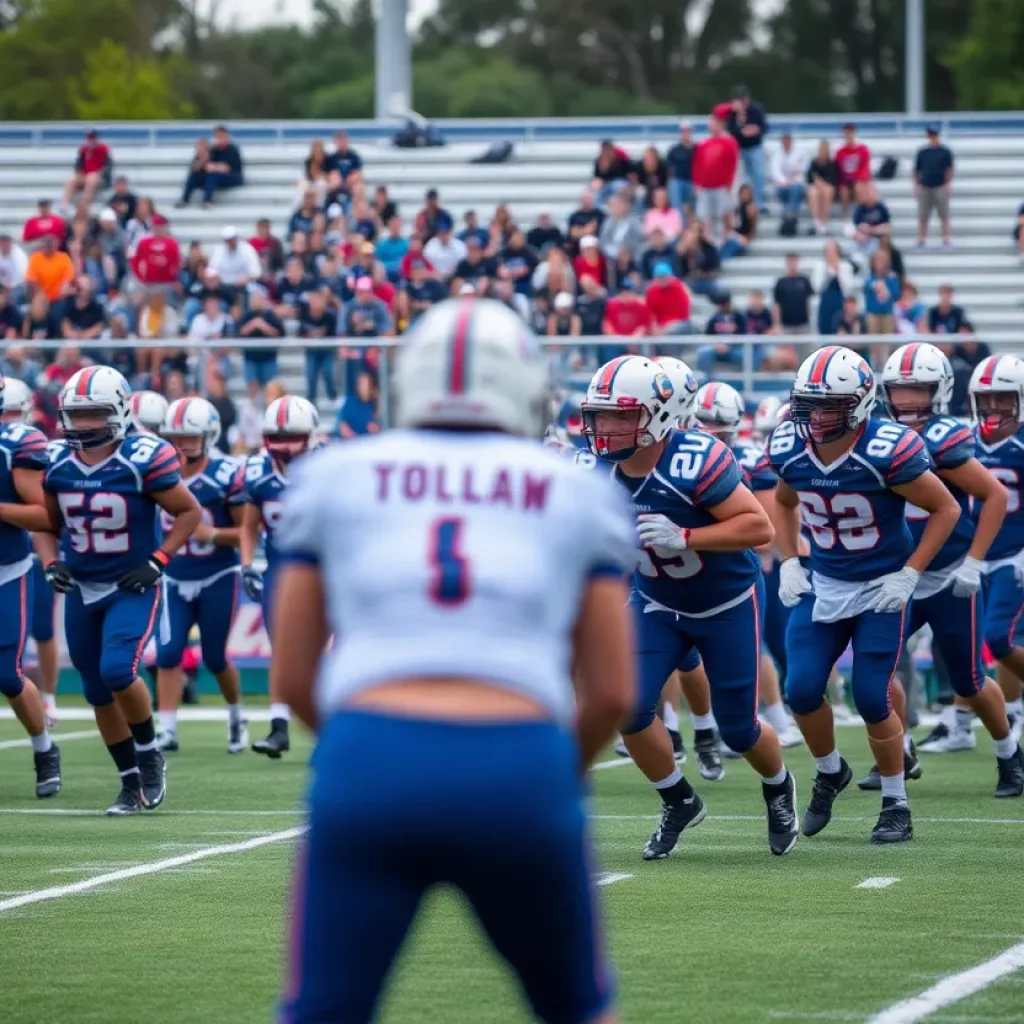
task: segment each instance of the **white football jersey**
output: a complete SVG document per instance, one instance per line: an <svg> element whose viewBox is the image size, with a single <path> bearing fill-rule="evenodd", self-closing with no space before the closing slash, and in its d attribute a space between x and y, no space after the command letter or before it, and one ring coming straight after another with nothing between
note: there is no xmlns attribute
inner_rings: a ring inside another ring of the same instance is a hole
<svg viewBox="0 0 1024 1024"><path fill-rule="evenodd" d="M601 474L588 473L534 441L498 434L397 430L316 451L294 466L277 537L282 556L319 564L325 584L329 622L336 639L321 667L317 703L324 718L359 692L387 680L431 676L487 679L537 700L565 724L571 720L575 704L570 676L571 639L585 585L595 574L628 574L636 565L635 528L623 491Z"/></svg>

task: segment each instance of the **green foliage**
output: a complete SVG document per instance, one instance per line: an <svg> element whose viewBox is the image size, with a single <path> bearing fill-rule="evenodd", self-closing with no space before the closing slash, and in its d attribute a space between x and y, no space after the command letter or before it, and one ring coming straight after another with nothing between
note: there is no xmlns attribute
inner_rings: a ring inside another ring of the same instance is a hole
<svg viewBox="0 0 1024 1024"><path fill-rule="evenodd" d="M1024 66L1021 62L1021 55L1024 51L1024 5L1017 0L974 0L967 33L950 47L948 61L963 105L969 108L1000 110L1024 108Z"/></svg>

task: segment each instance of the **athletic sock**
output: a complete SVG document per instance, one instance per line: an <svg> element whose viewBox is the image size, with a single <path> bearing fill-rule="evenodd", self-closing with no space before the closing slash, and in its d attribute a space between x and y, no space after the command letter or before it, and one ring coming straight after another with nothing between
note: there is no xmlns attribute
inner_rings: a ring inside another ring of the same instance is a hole
<svg viewBox="0 0 1024 1024"><path fill-rule="evenodd" d="M177 711L158 711L157 716L161 733L176 735L177 719Z"/></svg>
<svg viewBox="0 0 1024 1024"><path fill-rule="evenodd" d="M906 754L910 754L912 738L908 732L904 732L903 737L903 749Z"/></svg>
<svg viewBox="0 0 1024 1024"><path fill-rule="evenodd" d="M972 709L956 707L954 709L953 720L950 727L960 731L970 731L975 715Z"/></svg>
<svg viewBox="0 0 1024 1024"><path fill-rule="evenodd" d="M290 707L286 704L272 703L269 708L271 720L282 720L286 722L290 721Z"/></svg>
<svg viewBox="0 0 1024 1024"><path fill-rule="evenodd" d="M788 715L781 701L770 705L765 705L762 712L763 717L773 728L777 732L783 732L789 729L791 723Z"/></svg>
<svg viewBox="0 0 1024 1024"><path fill-rule="evenodd" d="M905 778L902 772L895 776L881 776L881 783L883 799L893 799L900 803L907 803Z"/></svg>
<svg viewBox="0 0 1024 1024"><path fill-rule="evenodd" d="M53 744L47 730L44 728L43 732L38 735L30 737L31 745L34 753L46 753L52 748Z"/></svg>
<svg viewBox="0 0 1024 1024"><path fill-rule="evenodd" d="M707 730L717 728L713 714L709 713L705 715L691 714L691 719L695 731Z"/></svg>
<svg viewBox="0 0 1024 1024"><path fill-rule="evenodd" d="M54 694L42 693L40 694L45 711L50 711L56 709L56 702Z"/></svg>
<svg viewBox="0 0 1024 1024"><path fill-rule="evenodd" d="M664 803L668 805L676 804L690 799L695 792L677 767L668 777L658 782L652 783L653 787L657 790Z"/></svg>
<svg viewBox="0 0 1024 1024"><path fill-rule="evenodd" d="M243 713L244 709L241 700L235 703L227 705L228 715L229 722L233 725L240 723L243 718Z"/></svg>
<svg viewBox="0 0 1024 1024"><path fill-rule="evenodd" d="M1017 748L1017 744L1014 740L1012 734L1000 740L994 740L995 749L998 758L1005 759L1013 756Z"/></svg>
<svg viewBox="0 0 1024 1024"><path fill-rule="evenodd" d="M764 786L777 788L783 786L787 780L789 774L785 764L776 775L769 777L762 777L762 782Z"/></svg>
<svg viewBox="0 0 1024 1024"><path fill-rule="evenodd" d="M814 758L817 771L822 774L836 774L840 772L842 767L838 749L834 749L831 753L824 757L816 757Z"/></svg>
<svg viewBox="0 0 1024 1024"><path fill-rule="evenodd" d="M141 790L141 776L138 767L135 742L130 738L108 745L108 750L117 768L125 788Z"/></svg>
<svg viewBox="0 0 1024 1024"><path fill-rule="evenodd" d="M152 715L142 722L129 725L138 752L148 752L157 748L155 729Z"/></svg>
<svg viewBox="0 0 1024 1024"><path fill-rule="evenodd" d="M675 732L679 732L679 721L678 712L671 702L666 701L663 705L663 721L667 729Z"/></svg>
<svg viewBox="0 0 1024 1024"><path fill-rule="evenodd" d="M1024 716L1024 702L1020 699L1006 702L1006 710L1008 715L1020 716Z"/></svg>

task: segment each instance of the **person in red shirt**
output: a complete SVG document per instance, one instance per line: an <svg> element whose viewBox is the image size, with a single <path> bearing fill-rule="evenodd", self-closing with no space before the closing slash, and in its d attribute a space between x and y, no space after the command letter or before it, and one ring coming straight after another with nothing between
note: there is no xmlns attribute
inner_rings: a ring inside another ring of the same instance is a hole
<svg viewBox="0 0 1024 1024"><path fill-rule="evenodd" d="M61 217L52 213L52 203L46 199L40 199L37 204L37 214L27 220L23 228L22 241L38 247L48 235L60 239L66 238L67 226L65 220Z"/></svg>
<svg viewBox="0 0 1024 1024"><path fill-rule="evenodd" d="M413 265L422 265L431 275L433 271L433 266L423 253L423 244L422 237L417 233L413 233L409 240L409 249L401 261L400 268L400 278L404 281L410 280Z"/></svg>
<svg viewBox="0 0 1024 1024"><path fill-rule="evenodd" d="M84 144L79 148L73 174L66 183L63 199L65 207L70 206L76 194L81 191L83 200L91 205L96 191L102 186L108 186L112 167L112 157L108 146L100 141L98 132L94 128L86 133Z"/></svg>
<svg viewBox="0 0 1024 1024"><path fill-rule="evenodd" d="M674 276L671 265L665 261L656 263L653 269L653 279L646 292L646 306L652 321L652 333L661 335L670 334L692 334L692 325L690 324L691 304L690 296L685 284Z"/></svg>
<svg viewBox="0 0 1024 1024"><path fill-rule="evenodd" d="M259 256L267 274L273 277L284 270L284 249L281 241L272 234L270 219L262 218L256 222L256 234L248 240Z"/></svg>
<svg viewBox="0 0 1024 1024"><path fill-rule="evenodd" d="M375 297L385 303L393 318L396 312L397 288L388 281L385 269L381 263L375 263L372 273L373 289Z"/></svg>
<svg viewBox="0 0 1024 1024"><path fill-rule="evenodd" d="M844 144L836 150L835 159L838 168L839 182L838 189L844 220L848 214L851 203L856 199L855 192L857 183L871 181L870 150L866 145L857 141L855 125L847 122L842 128Z"/></svg>
<svg viewBox="0 0 1024 1024"><path fill-rule="evenodd" d="M645 337L651 332L652 318L649 310L643 299L634 291L628 282L623 282L622 290L607 302L602 329L602 334L626 337Z"/></svg>
<svg viewBox="0 0 1024 1024"><path fill-rule="evenodd" d="M133 272L138 281L148 286L158 286L166 292L177 285L181 268L181 255L178 243L168 232L168 219L157 213L152 220L152 234L143 237L138 244L131 262Z"/></svg>
<svg viewBox="0 0 1024 1024"><path fill-rule="evenodd" d="M722 241L730 235L732 227L733 198L732 193L740 158L738 143L726 130L723 120L713 114L709 118L709 136L697 144L694 155L692 176L696 197L697 217L707 225L713 238L720 227Z"/></svg>
<svg viewBox="0 0 1024 1024"><path fill-rule="evenodd" d="M598 238L593 235L585 235L579 241L579 254L573 261L573 269L578 281L585 276L593 277L603 287L607 287L608 283L607 263L601 251Z"/></svg>

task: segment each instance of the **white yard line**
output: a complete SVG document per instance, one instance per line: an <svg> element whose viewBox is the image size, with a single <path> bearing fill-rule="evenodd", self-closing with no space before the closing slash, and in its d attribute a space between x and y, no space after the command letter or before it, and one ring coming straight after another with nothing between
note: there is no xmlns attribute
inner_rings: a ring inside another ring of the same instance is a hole
<svg viewBox="0 0 1024 1024"><path fill-rule="evenodd" d="M295 827L286 830L236 843L211 846L159 861L144 863L102 874L72 884L33 891L10 899L0 900L0 913L33 904L60 899L110 884L179 868L205 859L242 853L267 845L295 839L304 833L305 827Z"/></svg>
<svg viewBox="0 0 1024 1024"><path fill-rule="evenodd" d="M94 737L99 735L96 729L63 733L51 732L51 738L58 746L62 743L69 741ZM0 742L0 750L31 747L31 740L26 736L18 739Z"/></svg>
<svg viewBox="0 0 1024 1024"><path fill-rule="evenodd" d="M591 771L598 771L611 769L631 765L634 763L631 758L622 758L616 757L616 759L596 762L591 765Z"/></svg>
<svg viewBox="0 0 1024 1024"><path fill-rule="evenodd" d="M1024 825L1024 818L969 818L919 817L915 816L914 821L918 823L935 824L1012 825ZM593 814L588 816L594 820L649 821L657 820L657 813L653 813L642 815ZM764 821L764 815L729 815L715 814L708 817L708 821ZM835 815L831 821L846 822L873 822L877 820L876 816Z"/></svg>
<svg viewBox="0 0 1024 1024"><path fill-rule="evenodd" d="M601 872L595 875L593 879L596 886L608 886L624 880L632 878L633 874L625 873Z"/></svg>
<svg viewBox="0 0 1024 1024"><path fill-rule="evenodd" d="M306 812L300 808L289 810L242 810L236 809L214 810L166 809L162 807L156 817L175 816L244 817L289 817L304 816ZM52 807L39 808L32 807L28 808L0 808L0 814L49 816L106 817L106 812L101 809L83 809Z"/></svg>
<svg viewBox="0 0 1024 1024"><path fill-rule="evenodd" d="M915 1024L923 1019L988 987L1000 979L1019 970L1024 967L1024 941L1007 949L997 956L974 967L946 977L916 996L893 1005L869 1019L868 1024Z"/></svg>
<svg viewBox="0 0 1024 1024"><path fill-rule="evenodd" d="M899 882L899 878L887 876L868 877L854 887L857 889L872 890L876 890L888 888Z"/></svg>

